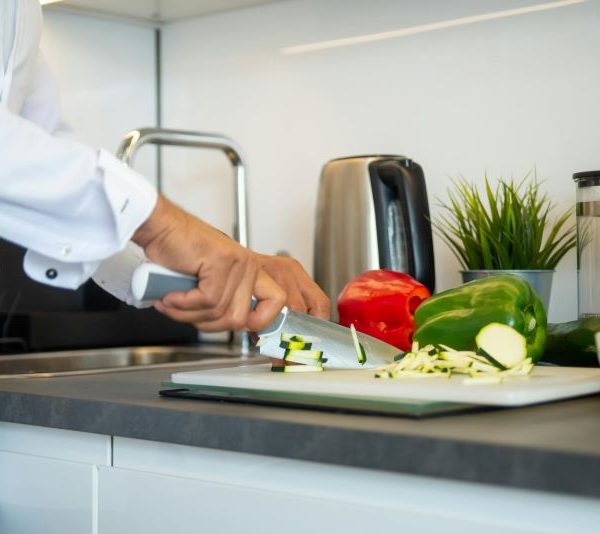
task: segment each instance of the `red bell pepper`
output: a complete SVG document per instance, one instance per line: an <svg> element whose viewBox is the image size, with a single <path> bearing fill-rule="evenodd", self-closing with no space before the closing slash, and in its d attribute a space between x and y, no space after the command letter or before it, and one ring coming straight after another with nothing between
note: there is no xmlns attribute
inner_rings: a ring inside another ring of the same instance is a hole
<svg viewBox="0 0 600 534"><path fill-rule="evenodd" d="M339 296L337 304L340 324L347 327L353 324L358 331L380 339L405 351L411 350L412 338L415 329L414 314L421 302L430 296L429 290L422 284L407 274L386 270L371 270L360 275L346 284Z"/></svg>

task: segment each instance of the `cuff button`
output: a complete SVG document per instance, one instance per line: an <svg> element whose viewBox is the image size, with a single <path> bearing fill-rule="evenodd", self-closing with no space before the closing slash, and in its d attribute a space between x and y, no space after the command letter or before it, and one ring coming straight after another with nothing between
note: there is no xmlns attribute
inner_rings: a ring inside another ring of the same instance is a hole
<svg viewBox="0 0 600 534"><path fill-rule="evenodd" d="M51 268L47 270L46 270L45 274L48 279L55 279L58 275L57 269Z"/></svg>

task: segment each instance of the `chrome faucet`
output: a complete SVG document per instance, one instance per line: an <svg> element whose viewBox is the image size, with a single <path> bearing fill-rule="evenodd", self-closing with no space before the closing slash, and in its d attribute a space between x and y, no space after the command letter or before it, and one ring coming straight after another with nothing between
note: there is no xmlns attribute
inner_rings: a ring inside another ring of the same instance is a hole
<svg viewBox="0 0 600 534"><path fill-rule="evenodd" d="M155 128L140 128L129 132L122 141L117 151L117 157L129 166L132 166L136 152L145 144L163 145L220 150L226 155L234 169L235 191L235 216L233 234L234 239L244 247L248 247L248 222L246 173L239 148L233 141L221 135L200 132ZM249 337L248 333L242 333L240 337L241 350L242 354L249 354Z"/></svg>

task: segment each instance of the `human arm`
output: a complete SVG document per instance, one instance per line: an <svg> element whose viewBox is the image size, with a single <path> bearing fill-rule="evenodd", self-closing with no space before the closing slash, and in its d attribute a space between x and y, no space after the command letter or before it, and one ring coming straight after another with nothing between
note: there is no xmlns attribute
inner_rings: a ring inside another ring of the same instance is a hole
<svg viewBox="0 0 600 534"><path fill-rule="evenodd" d="M122 164L107 152L99 151L73 141L52 136L31 121L18 116L0 107L0 195L0 233L5 238L29 249L24 268L33 279L52 285L76 289L90 275L101 260L121 250L134 232L149 216L156 202L156 191L145 179ZM44 265L57 266L58 275L50 280L45 275Z"/></svg>
<svg viewBox="0 0 600 534"><path fill-rule="evenodd" d="M258 256L213 227L187 213L159 195L155 209L150 217L133 236L133 241L143 247L148 259L158 264L179 272L196 276L199 281L198 288L185 292L172 292L154 305L158 310L176 320L191 323L202 331L243 330L260 330L272 321L286 301L286 293L259 265ZM253 295L258 299L258 306L250 311L250 302Z"/></svg>

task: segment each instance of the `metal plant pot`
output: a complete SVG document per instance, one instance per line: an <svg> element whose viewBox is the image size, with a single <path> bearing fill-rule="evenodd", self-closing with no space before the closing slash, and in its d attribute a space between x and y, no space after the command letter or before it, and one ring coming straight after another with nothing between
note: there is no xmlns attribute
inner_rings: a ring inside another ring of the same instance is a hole
<svg viewBox="0 0 600 534"><path fill-rule="evenodd" d="M519 276L525 279L534 289L540 298L545 308L548 313L549 306L552 282L554 270L470 270L461 272L464 283L491 276L503 274L511 274Z"/></svg>

